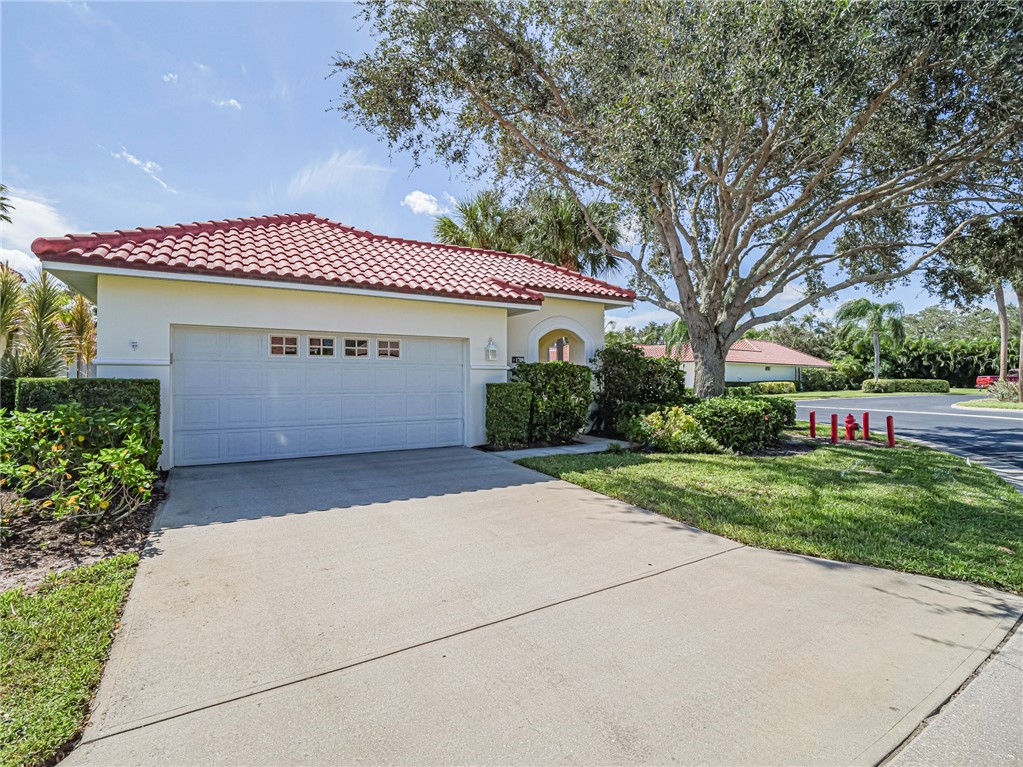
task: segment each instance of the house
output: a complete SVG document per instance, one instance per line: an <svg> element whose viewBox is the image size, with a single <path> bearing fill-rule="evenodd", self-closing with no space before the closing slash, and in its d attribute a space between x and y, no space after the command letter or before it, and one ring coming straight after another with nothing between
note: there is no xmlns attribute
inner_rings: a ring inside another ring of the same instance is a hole
<svg viewBox="0 0 1023 767"><path fill-rule="evenodd" d="M96 303L98 325L96 370L99 377L156 377L162 382L163 467L484 443L485 384L504 381L513 362L546 360L554 339L569 338L571 363L586 364L603 341L605 308L632 305L633 292L530 257L381 236L310 214L292 214L145 228L37 239L31 247L45 269Z"/></svg>
<svg viewBox="0 0 1023 767"><path fill-rule="evenodd" d="M760 381L799 381L802 367L832 368L829 362L773 342L759 340L739 339L726 354L725 381L731 383L744 383ZM695 365L690 344L683 344L671 355L678 358L686 374L686 386L690 388L693 384ZM639 345L646 356L658 358L667 356L665 344L657 345Z"/></svg>

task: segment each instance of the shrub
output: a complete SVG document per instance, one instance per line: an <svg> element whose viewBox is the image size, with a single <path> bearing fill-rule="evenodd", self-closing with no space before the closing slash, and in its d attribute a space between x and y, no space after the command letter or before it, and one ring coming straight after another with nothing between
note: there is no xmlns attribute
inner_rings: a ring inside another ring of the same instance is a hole
<svg viewBox="0 0 1023 767"><path fill-rule="evenodd" d="M750 384L750 388L754 394L771 395L796 393L796 386L794 382L790 381L763 381L759 382L754 382Z"/></svg>
<svg viewBox="0 0 1023 767"><path fill-rule="evenodd" d="M664 407L657 403L647 403L625 402L618 408L618 416L614 426L614 432L625 437L629 442L638 443L642 441L641 437L633 438L633 432L639 419Z"/></svg>
<svg viewBox="0 0 1023 767"><path fill-rule="evenodd" d="M803 368L800 375L801 381L801 387L803 391L841 391L849 388L847 377L837 370L818 368Z"/></svg>
<svg viewBox="0 0 1023 767"><path fill-rule="evenodd" d="M677 453L712 453L721 452L721 446L705 432L695 418L689 415L680 407L672 407L635 418L634 442L647 445L660 452Z"/></svg>
<svg viewBox="0 0 1023 767"><path fill-rule="evenodd" d="M1019 402L1019 391L1020 383L1016 382L1006 381L999 380L991 384L987 390L987 396L996 400L1006 402Z"/></svg>
<svg viewBox="0 0 1023 767"><path fill-rule="evenodd" d="M0 378L0 408L9 413L15 410L16 404L16 379L10 378Z"/></svg>
<svg viewBox="0 0 1023 767"><path fill-rule="evenodd" d="M795 427L797 411L795 401L770 396L759 397L760 401L767 403L775 412L782 422L783 426L788 427Z"/></svg>
<svg viewBox="0 0 1023 767"><path fill-rule="evenodd" d="M595 429L606 432L613 432L619 419L619 410L625 402L653 403L667 405L681 404L685 396L685 373L675 359L646 357L638 347L630 344L615 343L597 351L594 357L597 411L595 415Z"/></svg>
<svg viewBox="0 0 1023 767"><path fill-rule="evenodd" d="M870 393L924 392L941 393L947 393L951 390L948 380L922 379L879 379L875 382L872 378L862 381L861 387L863 392Z"/></svg>
<svg viewBox="0 0 1023 767"><path fill-rule="evenodd" d="M112 379L22 378L17 380L16 395L16 406L18 410L48 411L64 405L79 404L84 413L115 413L121 419L140 422L143 432L142 437L145 450L144 462L148 469L156 469L162 448L160 433L160 382L156 379ZM94 443L97 449L108 446L100 441Z"/></svg>
<svg viewBox="0 0 1023 767"><path fill-rule="evenodd" d="M588 367L562 362L543 363L521 363L512 370L512 380L527 383L532 391L530 407L529 443L570 442L586 423L592 397L591 390L592 375Z"/></svg>
<svg viewBox="0 0 1023 767"><path fill-rule="evenodd" d="M532 397L530 386L527 382L512 382L508 383L489 383L486 388L486 434L489 445L503 449L519 447L529 443L530 408Z"/></svg>
<svg viewBox="0 0 1023 767"><path fill-rule="evenodd" d="M785 420L778 406L768 398L715 397L702 400L696 404L685 408L686 412L693 416L707 434L723 447L742 453L750 452L779 443Z"/></svg>
<svg viewBox="0 0 1023 767"><path fill-rule="evenodd" d="M88 412L76 403L44 411L17 411L0 424L3 451L0 455L0 486L34 499L43 499L39 507L55 518L85 518L92 521L117 520L135 511L150 500L155 473L147 463L149 456L147 442L152 440L150 419L144 409L98 409Z"/></svg>
<svg viewBox="0 0 1023 767"><path fill-rule="evenodd" d="M126 379L104 378L75 379L61 378L22 378L17 381L16 407L20 410L49 410L58 405L77 402L86 409L105 408L116 410L143 405L152 408L158 415L160 406L160 382L156 379Z"/></svg>
<svg viewBox="0 0 1023 767"><path fill-rule="evenodd" d="M753 391L750 386L742 385L727 385L723 396L736 397L749 397L753 395Z"/></svg>

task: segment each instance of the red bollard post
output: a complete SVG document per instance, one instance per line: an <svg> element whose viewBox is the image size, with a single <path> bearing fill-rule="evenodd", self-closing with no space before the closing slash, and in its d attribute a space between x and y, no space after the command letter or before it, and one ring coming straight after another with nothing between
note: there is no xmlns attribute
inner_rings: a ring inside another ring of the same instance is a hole
<svg viewBox="0 0 1023 767"><path fill-rule="evenodd" d="M837 413L831 415L831 444L837 444L838 440L838 417Z"/></svg>
<svg viewBox="0 0 1023 767"><path fill-rule="evenodd" d="M894 420L893 416L889 415L886 419L887 437L888 447L894 447L895 443Z"/></svg>
<svg viewBox="0 0 1023 767"><path fill-rule="evenodd" d="M809 426L810 434L811 438L816 438L816 412L811 409L809 416Z"/></svg>
<svg viewBox="0 0 1023 767"><path fill-rule="evenodd" d="M862 429L863 433L862 436L863 440L869 440L869 412L864 411L862 415Z"/></svg>

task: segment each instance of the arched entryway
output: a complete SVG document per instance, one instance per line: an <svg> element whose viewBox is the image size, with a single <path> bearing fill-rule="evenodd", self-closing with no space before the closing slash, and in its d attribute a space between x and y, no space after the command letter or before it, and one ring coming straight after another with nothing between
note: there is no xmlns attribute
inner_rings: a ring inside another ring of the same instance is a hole
<svg viewBox="0 0 1023 767"><path fill-rule="evenodd" d="M544 362L559 360L581 365L588 365L596 349L594 339L582 324L568 317L550 317L535 326L528 337L527 362Z"/></svg>

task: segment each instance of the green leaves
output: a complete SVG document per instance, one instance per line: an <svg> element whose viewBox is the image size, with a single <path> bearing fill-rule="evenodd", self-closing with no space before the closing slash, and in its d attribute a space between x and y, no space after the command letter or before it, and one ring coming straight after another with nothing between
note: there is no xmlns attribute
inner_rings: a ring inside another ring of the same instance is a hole
<svg viewBox="0 0 1023 767"><path fill-rule="evenodd" d="M606 242L604 251L632 265L639 295L680 316L719 358L744 332L859 284L880 288L918 268L973 222L1002 215L1023 203L1019 166L1023 159L1023 58L1019 57L1020 21L1016 5L993 0L962 3L871 1L838 4L831 0L732 2L521 0L506 3L369 0L361 12L378 44L363 56L339 56L334 63L343 80L339 111L396 148L462 168L469 176L507 178L524 190L571 189L578 200L602 199L638 222L643 241L637 249ZM723 363L709 367L723 376Z"/></svg>
<svg viewBox="0 0 1023 767"><path fill-rule="evenodd" d="M0 418L0 487L17 492L25 498L38 500L38 511L55 518L76 518L115 521L137 510L150 501L155 473L149 463L152 452L152 413L145 410L85 409L76 404L58 406L49 412L17 411ZM156 436L156 455L159 456L159 440Z"/></svg>

